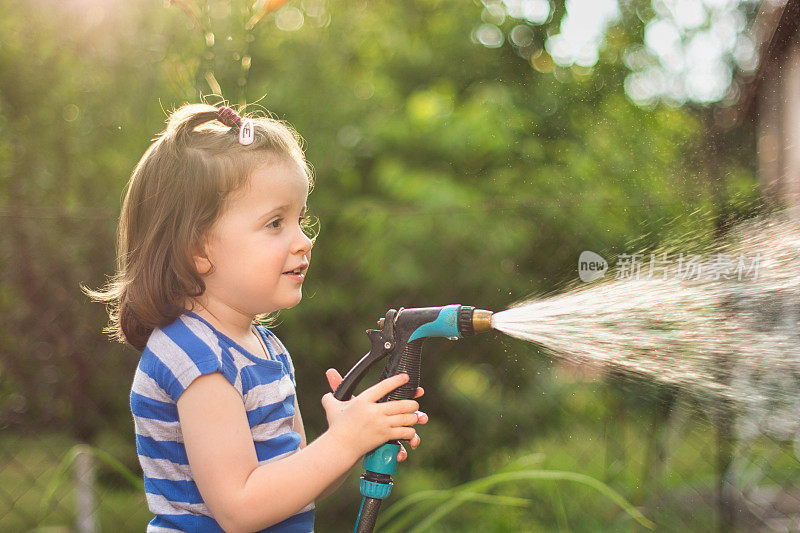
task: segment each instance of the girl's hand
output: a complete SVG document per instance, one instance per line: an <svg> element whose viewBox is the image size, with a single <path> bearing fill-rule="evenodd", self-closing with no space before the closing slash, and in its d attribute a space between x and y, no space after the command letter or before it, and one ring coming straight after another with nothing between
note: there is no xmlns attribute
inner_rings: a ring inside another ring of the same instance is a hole
<svg viewBox="0 0 800 533"><path fill-rule="evenodd" d="M343 379L337 370L333 369L328 369L325 373L332 391L335 391ZM414 413L417 417L417 423L424 424L428 422L428 415L416 409ZM410 446L415 450L419 445L421 440L416 431L409 441ZM404 461L408 455L402 443L401 448L397 455L398 462ZM423 387L418 387L414 398L420 398L424 393ZM325 398L323 398L323 406L325 406ZM326 397L330 395L326 394ZM327 415L327 406L326 413ZM330 417L329 422L330 425Z"/></svg>

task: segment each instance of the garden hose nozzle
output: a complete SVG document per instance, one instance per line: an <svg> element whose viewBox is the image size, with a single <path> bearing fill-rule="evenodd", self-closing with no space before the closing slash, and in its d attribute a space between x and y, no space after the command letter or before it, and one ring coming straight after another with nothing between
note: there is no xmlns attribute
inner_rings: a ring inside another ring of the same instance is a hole
<svg viewBox="0 0 800 533"><path fill-rule="evenodd" d="M460 306L458 329L462 336L465 336L488 331L492 329L491 322L491 318L494 312L486 310L479 309L469 306ZM383 328L386 319L382 316L377 322L379 327ZM403 311L415 311L419 309L407 309ZM443 309L441 308L432 308L435 309ZM461 315L463 312L463 319Z"/></svg>
<svg viewBox="0 0 800 533"><path fill-rule="evenodd" d="M441 337L453 340L491 330L491 311L456 304L440 307L390 309L377 323L381 329L365 331L371 342L371 350L347 373L333 395L341 402L351 398L355 388L373 364L387 356L389 356L380 378L384 379L400 373L408 373L410 380L390 393L380 401L414 399L419 383L422 342L424 338ZM360 487L363 498L356 526L354 531L358 533L372 532L375 524L382 499L389 495L393 486L392 476L397 470L397 455L400 449L399 441L391 441L377 448L365 456L363 462L365 473L361 476Z"/></svg>

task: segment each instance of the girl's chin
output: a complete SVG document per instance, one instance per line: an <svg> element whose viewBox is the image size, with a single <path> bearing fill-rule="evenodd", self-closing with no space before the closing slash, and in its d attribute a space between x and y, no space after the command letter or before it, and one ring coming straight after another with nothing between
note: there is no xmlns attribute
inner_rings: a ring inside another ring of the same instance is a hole
<svg viewBox="0 0 800 533"><path fill-rule="evenodd" d="M297 305L301 302L302 298L302 293L299 289L296 297L292 299L288 299L285 303L281 308L282 309L288 309L293 307Z"/></svg>

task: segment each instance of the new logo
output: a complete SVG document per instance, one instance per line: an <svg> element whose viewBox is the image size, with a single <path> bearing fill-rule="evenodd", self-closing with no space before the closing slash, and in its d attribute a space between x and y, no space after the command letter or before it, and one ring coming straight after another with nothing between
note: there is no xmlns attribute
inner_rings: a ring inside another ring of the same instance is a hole
<svg viewBox="0 0 800 533"><path fill-rule="evenodd" d="M590 282L603 277L608 268L608 264L602 256L591 251L584 251L579 255L578 266L578 271L580 279L584 282Z"/></svg>

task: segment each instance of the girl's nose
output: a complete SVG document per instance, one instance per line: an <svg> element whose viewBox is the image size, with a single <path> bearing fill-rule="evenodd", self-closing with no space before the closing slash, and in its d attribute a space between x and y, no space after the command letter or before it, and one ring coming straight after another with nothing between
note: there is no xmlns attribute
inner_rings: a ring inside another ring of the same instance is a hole
<svg viewBox="0 0 800 533"><path fill-rule="evenodd" d="M307 236L302 227L300 228L298 237L295 242L295 249L297 253L303 252L304 253L310 252L310 251L313 246L313 240Z"/></svg>

